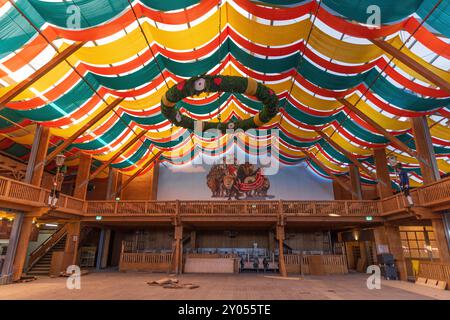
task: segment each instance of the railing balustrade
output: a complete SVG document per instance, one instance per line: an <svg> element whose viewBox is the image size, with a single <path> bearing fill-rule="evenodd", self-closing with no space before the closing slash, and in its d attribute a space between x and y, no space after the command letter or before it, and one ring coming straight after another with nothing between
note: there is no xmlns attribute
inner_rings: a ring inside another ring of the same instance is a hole
<svg viewBox="0 0 450 320"><path fill-rule="evenodd" d="M120 216L129 215L162 215L171 216L177 214L188 216L233 215L268 215L272 216L282 213L287 216L374 216L387 215L405 210L407 204L404 195L400 193L384 199L375 201L365 200L360 201L350 200L310 201L252 201L248 200L230 201L134 201L125 200L87 201L62 194L57 204L57 210L67 211L82 215L116 215ZM42 207L46 206L47 201L50 191L36 186L0 176L0 200L16 202L31 206ZM450 203L450 177L412 190L411 195L414 205L425 206L435 206Z"/></svg>

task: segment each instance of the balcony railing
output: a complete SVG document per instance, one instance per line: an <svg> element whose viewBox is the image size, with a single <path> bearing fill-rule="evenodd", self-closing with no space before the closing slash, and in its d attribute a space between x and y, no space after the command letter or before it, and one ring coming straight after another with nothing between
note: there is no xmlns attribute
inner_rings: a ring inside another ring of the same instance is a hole
<svg viewBox="0 0 450 320"><path fill-rule="evenodd" d="M272 216L282 213L287 216L328 216L332 215L353 216L377 216L381 214L379 205L377 201L265 201L197 201L88 201L86 215L102 215L106 216L111 215L131 215L174 215L178 212L181 216L245 215L256 216Z"/></svg>
<svg viewBox="0 0 450 320"><path fill-rule="evenodd" d="M50 190L45 189L19 181L0 176L0 200L12 202L16 202L23 205L35 207L46 207L49 194L50 194ZM65 211L77 213L81 213L85 202L84 200L61 194L58 200L57 206L59 211Z"/></svg>
<svg viewBox="0 0 450 320"><path fill-rule="evenodd" d="M322 201L217 201L112 201L86 201L66 195L61 194L58 201L56 210L86 216L172 216L176 214L183 216L239 215L264 216L273 216L281 213L287 217L316 216L343 216L352 217L375 216L384 216L406 211L407 203L402 193L377 201L349 201L338 200ZM3 177L0 177L0 202L10 202L30 207L46 207L50 191L29 184ZM445 205L450 204L450 176L437 182L412 190L411 195L416 206L424 206L438 209Z"/></svg>

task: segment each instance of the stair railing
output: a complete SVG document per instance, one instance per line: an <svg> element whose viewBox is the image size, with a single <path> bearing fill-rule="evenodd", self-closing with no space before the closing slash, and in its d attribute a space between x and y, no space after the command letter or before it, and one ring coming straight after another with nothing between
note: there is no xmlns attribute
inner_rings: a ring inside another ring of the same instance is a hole
<svg viewBox="0 0 450 320"><path fill-rule="evenodd" d="M37 248L31 253L26 271L27 272L32 268L34 264L36 264L39 259L43 256L54 246L67 234L67 230L66 225L64 225L61 227L47 239Z"/></svg>

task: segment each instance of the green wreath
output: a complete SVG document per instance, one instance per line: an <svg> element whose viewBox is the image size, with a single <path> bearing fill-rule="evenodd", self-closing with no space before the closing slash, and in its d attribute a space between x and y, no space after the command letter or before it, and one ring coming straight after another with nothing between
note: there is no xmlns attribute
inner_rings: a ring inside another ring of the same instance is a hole
<svg viewBox="0 0 450 320"><path fill-rule="evenodd" d="M224 133L228 129L232 130L241 129L245 131L252 128L257 128L270 121L279 112L278 102L278 98L274 91L253 79L235 76L217 76L204 75L197 76L181 82L171 87L163 96L161 102L161 110L163 115L173 124L193 131L196 121L188 116L181 114L179 110L175 108L176 103L187 97L199 94L205 92L222 92L239 93L254 96L263 103L263 108L258 114L248 119L233 121L229 121L225 123L219 122L201 122L201 132L211 129L217 129Z"/></svg>

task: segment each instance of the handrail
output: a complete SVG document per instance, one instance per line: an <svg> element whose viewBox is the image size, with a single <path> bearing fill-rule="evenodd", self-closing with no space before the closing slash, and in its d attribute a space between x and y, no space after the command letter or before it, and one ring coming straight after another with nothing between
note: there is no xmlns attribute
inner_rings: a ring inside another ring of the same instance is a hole
<svg viewBox="0 0 450 320"><path fill-rule="evenodd" d="M0 198L7 198L19 201L28 201L36 204L39 208L47 205L46 201L50 193L50 190L20 181L0 176ZM85 200L73 197L65 194L61 194L57 204L60 209L64 209L82 212Z"/></svg>
<svg viewBox="0 0 450 320"><path fill-rule="evenodd" d="M28 264L27 271L29 271L38 260L44 255L55 245L67 234L67 229L66 224L61 227L54 233L48 238L37 248L30 254L30 256Z"/></svg>
<svg viewBox="0 0 450 320"><path fill-rule="evenodd" d="M185 216L193 216L198 215L207 216L220 214L225 215L271 215L278 214L281 206L283 213L287 216L325 216L334 214L348 216L385 216L406 211L406 203L403 194L398 194L379 200L369 200L287 201L281 200L277 201L271 200L210 201L196 200L165 201L149 200L122 200L118 201L110 200L87 201L62 194L59 199L56 210L67 211L75 214L87 216L98 215L114 215L129 216L138 215L171 216L178 213ZM0 177L0 200L5 201L17 202L29 206L44 207L50 191L36 186L4 177ZM415 205L420 206L436 207L450 203L450 177L410 190Z"/></svg>

